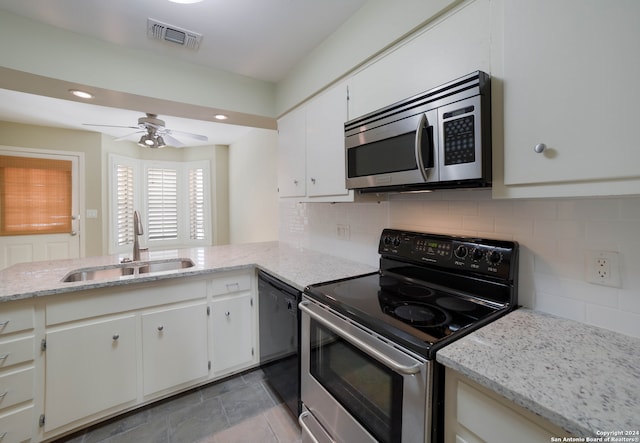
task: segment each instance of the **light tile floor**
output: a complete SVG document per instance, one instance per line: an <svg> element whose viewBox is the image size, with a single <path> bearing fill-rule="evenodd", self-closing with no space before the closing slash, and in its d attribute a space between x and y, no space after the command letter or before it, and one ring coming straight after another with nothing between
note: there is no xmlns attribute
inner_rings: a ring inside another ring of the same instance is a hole
<svg viewBox="0 0 640 443"><path fill-rule="evenodd" d="M279 398L271 389L261 369L258 369L247 373L185 393L113 419L74 434L56 442L87 443L196 443L301 443L300 430L293 416Z"/></svg>

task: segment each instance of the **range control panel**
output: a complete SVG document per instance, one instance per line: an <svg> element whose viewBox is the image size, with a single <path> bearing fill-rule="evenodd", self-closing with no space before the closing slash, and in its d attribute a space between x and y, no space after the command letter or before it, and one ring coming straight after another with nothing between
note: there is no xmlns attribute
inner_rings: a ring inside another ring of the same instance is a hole
<svg viewBox="0 0 640 443"><path fill-rule="evenodd" d="M384 229L381 236L378 251L382 256L396 259L422 263L426 266L434 266L482 274L508 280L512 277L512 264L517 265L518 244L514 242L466 237L461 237L388 229Z"/></svg>

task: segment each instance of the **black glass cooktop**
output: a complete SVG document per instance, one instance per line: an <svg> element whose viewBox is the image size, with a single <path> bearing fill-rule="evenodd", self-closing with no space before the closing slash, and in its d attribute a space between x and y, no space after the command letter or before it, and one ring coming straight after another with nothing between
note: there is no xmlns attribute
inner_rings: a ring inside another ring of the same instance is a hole
<svg viewBox="0 0 640 443"><path fill-rule="evenodd" d="M385 228L380 238L378 251L381 255L379 272L310 286L304 291L307 295L391 341L405 346L428 358L433 358L437 349L515 308L517 303L518 246L516 242L413 232Z"/></svg>
<svg viewBox="0 0 640 443"><path fill-rule="evenodd" d="M400 278L376 273L312 286L305 292L344 315L378 333L394 340L400 340L403 344L424 355L434 351L439 343L446 341L449 336L460 334L467 328L500 311L499 307L476 300L472 296L449 292L444 289L407 281Z"/></svg>

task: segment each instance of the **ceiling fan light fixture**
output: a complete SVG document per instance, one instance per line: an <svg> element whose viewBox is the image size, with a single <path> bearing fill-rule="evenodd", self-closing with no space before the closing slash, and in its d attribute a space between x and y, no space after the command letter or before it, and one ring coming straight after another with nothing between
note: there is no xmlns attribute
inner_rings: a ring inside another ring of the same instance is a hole
<svg viewBox="0 0 640 443"><path fill-rule="evenodd" d="M157 136L156 139L156 146L157 148L161 148L166 146L166 144L161 136Z"/></svg>

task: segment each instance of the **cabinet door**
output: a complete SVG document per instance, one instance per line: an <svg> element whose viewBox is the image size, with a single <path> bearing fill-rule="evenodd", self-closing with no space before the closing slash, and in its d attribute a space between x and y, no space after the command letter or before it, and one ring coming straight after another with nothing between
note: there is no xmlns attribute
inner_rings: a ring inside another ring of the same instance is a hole
<svg viewBox="0 0 640 443"><path fill-rule="evenodd" d="M215 300L211 304L213 355L213 371L216 376L230 372L245 369L255 362L255 339L256 323L251 293L233 295L228 297Z"/></svg>
<svg viewBox="0 0 640 443"><path fill-rule="evenodd" d="M145 396L203 378L208 375L207 337L207 323L206 304L204 301L196 305L167 309L142 315L143 391Z"/></svg>
<svg viewBox="0 0 640 443"><path fill-rule="evenodd" d="M348 191L345 186L345 159L344 136L344 124L347 120L347 97L346 84L341 84L330 89L311 101L307 106L306 122L307 126L307 196L312 197L346 195Z"/></svg>
<svg viewBox="0 0 640 443"><path fill-rule="evenodd" d="M636 85L640 74L640 59L637 55L640 38L640 1L614 0L605 2L576 0L504 0L504 9L504 110L505 184L562 183L640 177L640 151L635 130L640 114L640 89ZM534 146L545 143L546 151L535 153Z"/></svg>
<svg viewBox="0 0 640 443"><path fill-rule="evenodd" d="M490 28L490 2L486 0L478 0L471 2L461 2L441 19L436 20L428 25L423 32L403 41L383 56L352 76L349 87L349 120L356 118L478 70L491 72L490 57L490 45L491 39ZM452 5L453 1L440 2Z"/></svg>
<svg viewBox="0 0 640 443"><path fill-rule="evenodd" d="M305 169L306 155L306 108L304 107L292 111L278 120L278 188L280 197L302 197L306 195L306 173Z"/></svg>
<svg viewBox="0 0 640 443"><path fill-rule="evenodd" d="M70 327L46 333L45 432L82 418L93 415L119 405L136 400L136 352L135 319L132 315Z"/></svg>

